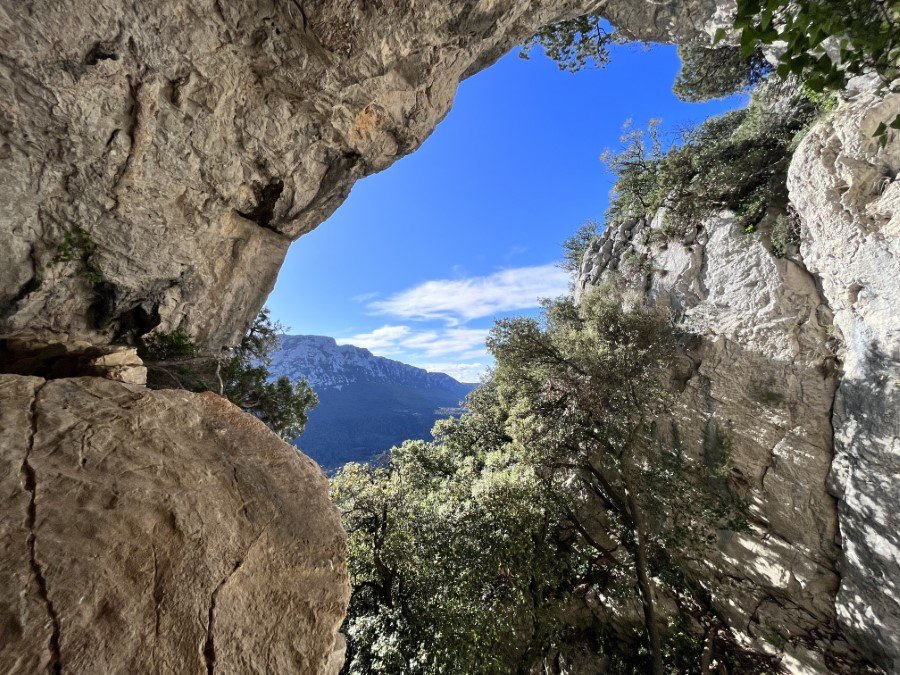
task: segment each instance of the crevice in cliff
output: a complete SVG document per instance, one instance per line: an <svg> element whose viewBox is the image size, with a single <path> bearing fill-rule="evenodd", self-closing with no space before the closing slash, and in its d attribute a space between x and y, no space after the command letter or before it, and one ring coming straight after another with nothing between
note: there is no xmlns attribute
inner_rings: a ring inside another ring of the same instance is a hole
<svg viewBox="0 0 900 675"><path fill-rule="evenodd" d="M215 666L216 658L214 637L215 627L215 612L218 595L221 590L239 568L243 561L238 561L234 566L230 573L223 579L219 583L211 594L208 616L206 636L203 652L207 673L208 675L212 675L215 671Z"/></svg>
<svg viewBox="0 0 900 675"><path fill-rule="evenodd" d="M37 507L36 503L37 481L36 474L30 462L30 457L33 450L37 431L37 407L39 395L44 385L42 384L35 389L29 412L30 433L20 472L23 486L30 496L26 514L25 525L29 532L26 542L31 570L38 594L46 610L51 626L51 633L48 644L50 655L49 669L53 673L62 673L61 644L61 624L58 614L50 597L43 567L37 559L36 545L37 541Z"/></svg>
<svg viewBox="0 0 900 675"><path fill-rule="evenodd" d="M33 344L21 343L11 340L0 340L0 373L8 374L40 377L46 380L80 377L106 377L106 366L101 360L120 351L123 347L103 347L91 346L83 347L76 351L69 351L70 347L64 343ZM130 365L140 365L135 359Z"/></svg>
<svg viewBox="0 0 900 675"><path fill-rule="evenodd" d="M219 583L211 594L208 615L206 635L203 652L207 675L212 675L215 671L216 656L215 633L216 607L219 593L231 580L236 573L240 570L253 548L268 529L268 522L260 531L249 545L241 558L236 561L231 570Z"/></svg>
<svg viewBox="0 0 900 675"><path fill-rule="evenodd" d="M307 31L309 24L308 18L302 4L299 0L291 0L293 6L294 6L298 9L302 23L302 29L304 32Z"/></svg>
<svg viewBox="0 0 900 675"><path fill-rule="evenodd" d="M112 60L116 61L120 58L114 48L116 42L106 42L100 41L93 45L85 57L84 61L85 65L92 66L103 60Z"/></svg>
<svg viewBox="0 0 900 675"><path fill-rule="evenodd" d="M161 578L157 554L155 546L151 543L153 558L153 590L154 612L154 634L157 638L160 632L161 614L160 610L164 595L164 589Z"/></svg>
<svg viewBox="0 0 900 675"><path fill-rule="evenodd" d="M245 212L237 211L240 216L255 223L261 227L278 232L277 228L272 224L276 205L282 194L284 187L284 182L277 178L273 178L264 186L257 185L254 189L256 200L256 205L252 210Z"/></svg>
<svg viewBox="0 0 900 675"><path fill-rule="evenodd" d="M111 211L118 212L120 205L120 197L123 191L123 184L125 177L129 174L134 158L142 109L140 97L144 81L139 76L135 78L129 75L128 80L131 103L129 111L129 125L126 131L129 141L128 154L117 170L111 191L114 203Z"/></svg>
<svg viewBox="0 0 900 675"><path fill-rule="evenodd" d="M32 245L29 252L29 261L31 265L31 275L27 281L21 285L15 294L8 302L6 306L0 309L0 320L13 313L18 304L34 291L38 289L41 285L40 264L37 258L35 247Z"/></svg>

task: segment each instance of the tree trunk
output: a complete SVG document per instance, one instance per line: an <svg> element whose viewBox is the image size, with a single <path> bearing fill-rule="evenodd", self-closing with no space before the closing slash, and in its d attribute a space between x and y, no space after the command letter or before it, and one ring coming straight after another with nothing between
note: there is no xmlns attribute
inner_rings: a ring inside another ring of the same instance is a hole
<svg viewBox="0 0 900 675"><path fill-rule="evenodd" d="M653 583L650 575L647 557L647 544L642 515L630 491L627 497L628 508L634 525L636 544L634 552L635 565L644 616L644 621L650 649L652 675L664 675L664 666L662 656L662 641L657 619Z"/></svg>
<svg viewBox="0 0 900 675"><path fill-rule="evenodd" d="M702 675L710 675L714 673L713 662L713 657L715 638L718 631L718 626L713 626L708 630L704 641L704 645L701 657L700 668Z"/></svg>

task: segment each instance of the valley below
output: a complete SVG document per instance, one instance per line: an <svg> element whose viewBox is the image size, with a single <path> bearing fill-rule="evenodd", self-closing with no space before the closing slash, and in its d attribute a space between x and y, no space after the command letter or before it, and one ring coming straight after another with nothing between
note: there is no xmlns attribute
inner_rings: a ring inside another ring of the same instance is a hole
<svg viewBox="0 0 900 675"><path fill-rule="evenodd" d="M431 439L431 430L437 420L462 413L465 396L477 385L461 383L442 373L430 373L422 369L374 355L368 350L350 345L338 345L332 337L289 335L279 337L278 347L272 352L271 376L286 376L293 380L304 378L318 395L318 405L309 413L309 420L301 437L294 441L301 450L319 463L329 473L348 462L375 462L394 446L408 439Z"/></svg>

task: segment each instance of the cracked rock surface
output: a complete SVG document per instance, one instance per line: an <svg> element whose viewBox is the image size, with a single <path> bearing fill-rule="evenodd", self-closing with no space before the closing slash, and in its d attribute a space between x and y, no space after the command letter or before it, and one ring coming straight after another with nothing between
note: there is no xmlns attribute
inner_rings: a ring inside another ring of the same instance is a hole
<svg viewBox="0 0 900 675"><path fill-rule="evenodd" d="M672 428L688 447L701 448L705 458L725 444L750 502L751 531L720 538L717 555L702 571L723 590L716 602L730 624L765 649L783 654L782 664L791 672L865 672L861 656L893 673L900 669L900 523L898 519L900 460L900 226L900 146L894 136L883 148L873 136L878 124L900 114L900 95L862 92L814 126L793 155L788 178L789 198L801 222L800 254L778 260L758 236L746 237L728 213L704 220L694 240L660 244L654 234L661 222L635 219L608 230L585 254L575 292L583 293L612 274L621 275L640 298L669 309L694 342L685 349Z"/></svg>
<svg viewBox="0 0 900 675"><path fill-rule="evenodd" d="M448 112L459 81L487 66L546 23L598 9L630 36L664 42L711 34L725 22L729 0L351 0L187 0L151 1L17 0L0 6L0 208L0 336L52 343L83 339L96 344L130 340L153 329L165 332L181 327L212 350L234 342L243 333L271 289L290 242L318 225L346 198L353 183L416 149Z"/></svg>
<svg viewBox="0 0 900 675"><path fill-rule="evenodd" d="M324 672L350 594L344 560L345 540L338 513L328 498L326 479L317 465L269 432L264 425L217 396L176 391L149 391L142 387L98 378L44 379L3 374L0 378L0 478L6 500L0 518L0 669L4 672L144 672L150 663L156 672Z"/></svg>
<svg viewBox="0 0 900 675"><path fill-rule="evenodd" d="M882 97L865 92L815 128L801 143L790 167L788 186L803 225L802 254L810 270L821 280L822 290L834 312L834 325L842 337L843 373L834 403L834 461L828 485L839 500L841 584L836 606L842 626L891 673L900 671L900 439L900 141L895 134L882 148L872 135L880 122L889 123L900 113L900 93Z"/></svg>
<svg viewBox="0 0 900 675"><path fill-rule="evenodd" d="M657 244L653 235L660 221L633 220L608 231L587 251L578 283L581 294L612 273L620 274L647 301L670 309L683 329L693 336L679 365L677 403L671 422L672 432L700 461L717 459L725 450L730 454L734 480L749 504L750 531L721 535L716 556L700 571L717 590L716 605L729 624L752 640L756 647L783 655L782 663L793 672L829 672L824 654L841 659L849 647L835 629L837 511L834 499L824 490L832 456L831 406L837 382L829 354L830 312L802 262L772 257L759 239L746 236L730 213L706 219L694 242Z"/></svg>

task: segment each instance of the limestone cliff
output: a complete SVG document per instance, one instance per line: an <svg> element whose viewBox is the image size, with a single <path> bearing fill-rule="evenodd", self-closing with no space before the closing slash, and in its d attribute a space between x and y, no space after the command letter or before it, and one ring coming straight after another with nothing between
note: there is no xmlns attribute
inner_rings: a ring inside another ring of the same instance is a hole
<svg viewBox="0 0 900 675"><path fill-rule="evenodd" d="M194 0L85 3L81 0L27 0L0 3L0 231L0 337L103 343L130 340L155 328L166 332L180 326L213 350L233 342L247 327L271 289L290 241L317 226L342 202L356 179L385 168L398 158L416 149L448 111L459 81L491 63L547 22L597 8L630 35L644 39L674 40L714 31L718 0L608 1L586 0L356 1Z"/></svg>
<svg viewBox="0 0 900 675"><path fill-rule="evenodd" d="M0 1L0 359L4 372L39 372L47 378L0 376L0 447L4 486L0 665L23 672L58 666L80 671L131 672L150 661L163 671L316 672L340 659L334 638L347 595L340 526L320 471L252 420L214 396L148 391L139 385L141 364L102 352L106 345L181 327L210 350L228 345L247 327L272 285L290 242L320 224L345 198L354 182L416 149L448 111L459 80L487 66L545 22L596 10L636 39L687 40L727 24L729 0L307 0L160 0L86 3L81 0ZM628 276L655 301L669 305L697 340L686 352L676 425L683 438L713 454L726 443L752 500L753 531L721 538L720 555L705 571L722 584L718 604L730 622L797 672L857 669L861 652L890 669L900 669L898 563L898 346L900 150L896 141L880 150L870 133L900 108L897 95L880 101L865 94L819 124L797 149L788 184L804 237L797 257L777 260L761 241L743 236L728 213L710 219L689 246L651 244L652 223L637 220L610 231L584 261L582 288L612 269ZM81 372L131 381L66 377ZM40 343L48 349L34 361L24 357Z"/></svg>
<svg viewBox="0 0 900 675"><path fill-rule="evenodd" d="M900 249L896 211L900 189L900 145L894 142L881 149L872 134L880 121L890 120L900 109L900 96L863 94L823 120L805 137L792 159L789 177L790 200L800 219L802 242L798 254L778 259L762 236L745 234L729 212L705 220L692 241L663 243L655 234L662 220L632 219L604 233L586 252L577 285L578 294L612 274L623 277L638 295L670 309L694 343L687 348L674 424L677 435L707 455L727 446L751 505L752 531L721 537L718 556L704 571L720 589L715 600L730 623L768 650L782 653L785 667L800 672L858 671L857 649L887 669L900 668L898 592L898 432L900 413L897 396L900 295Z"/></svg>
<svg viewBox="0 0 900 675"><path fill-rule="evenodd" d="M728 0L472 0L464 1L196 0L106 2L24 0L0 5L0 373L0 404L4 487L0 664L7 671L135 672L151 666L163 672L334 672L341 660L342 642L334 637L348 598L342 533L320 471L249 418L213 395L147 391L140 383L145 373L132 352L107 349L111 343L133 344L147 332L183 329L209 351L230 345L243 333L270 290L290 242L319 224L343 201L355 179L385 168L420 145L448 111L459 80L487 66L547 22L597 10L638 39L677 40L712 32L727 20Z"/></svg>
<svg viewBox="0 0 900 675"><path fill-rule="evenodd" d="M838 501L841 554L837 562L842 578L836 604L840 623L889 670L900 671L900 431L900 140L895 136L882 148L872 136L880 122L889 122L900 113L900 94L882 98L864 93L811 132L798 149L789 173L789 191L803 223L802 257L834 314L835 333L840 337L841 376L833 406L834 458L828 486Z"/></svg>

